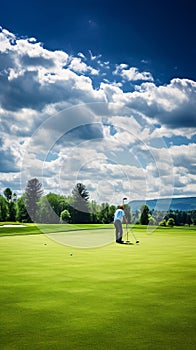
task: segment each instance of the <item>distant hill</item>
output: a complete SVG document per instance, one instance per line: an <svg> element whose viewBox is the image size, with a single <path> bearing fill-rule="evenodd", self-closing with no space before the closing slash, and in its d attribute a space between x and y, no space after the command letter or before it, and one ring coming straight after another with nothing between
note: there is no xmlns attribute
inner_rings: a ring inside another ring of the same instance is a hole
<svg viewBox="0 0 196 350"><path fill-rule="evenodd" d="M149 208L151 210L155 209L160 211L173 210L185 211L192 210L196 210L196 197L184 197L180 198L166 198L162 199L144 200L135 200L128 202L131 207L132 211L140 210L141 206L145 203Z"/></svg>

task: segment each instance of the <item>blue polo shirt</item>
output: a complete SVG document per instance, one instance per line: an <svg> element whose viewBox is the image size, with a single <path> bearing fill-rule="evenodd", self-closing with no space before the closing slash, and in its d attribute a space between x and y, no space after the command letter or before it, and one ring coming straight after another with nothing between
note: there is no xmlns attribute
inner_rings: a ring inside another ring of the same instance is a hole
<svg viewBox="0 0 196 350"><path fill-rule="evenodd" d="M114 223L116 220L120 220L122 223L123 219L124 215L125 217L125 213L123 209L117 209L114 216Z"/></svg>

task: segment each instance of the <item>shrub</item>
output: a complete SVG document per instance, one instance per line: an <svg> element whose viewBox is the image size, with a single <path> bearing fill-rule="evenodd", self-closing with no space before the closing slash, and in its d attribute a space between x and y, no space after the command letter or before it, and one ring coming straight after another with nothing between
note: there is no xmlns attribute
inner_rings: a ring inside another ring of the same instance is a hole
<svg viewBox="0 0 196 350"><path fill-rule="evenodd" d="M70 223L71 217L71 216L68 210L66 210L66 209L62 211L60 215L60 221L61 225L63 223Z"/></svg>
<svg viewBox="0 0 196 350"><path fill-rule="evenodd" d="M169 218L167 221L167 226L173 227L175 224L175 220L173 218Z"/></svg>
<svg viewBox="0 0 196 350"><path fill-rule="evenodd" d="M159 226L163 226L166 227L166 220L164 218L159 224Z"/></svg>

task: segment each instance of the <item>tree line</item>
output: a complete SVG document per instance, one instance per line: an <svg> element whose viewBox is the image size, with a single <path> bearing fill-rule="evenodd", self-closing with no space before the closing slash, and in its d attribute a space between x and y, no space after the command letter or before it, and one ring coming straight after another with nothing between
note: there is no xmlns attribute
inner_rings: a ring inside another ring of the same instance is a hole
<svg viewBox="0 0 196 350"><path fill-rule="evenodd" d="M143 205L140 209L140 211L138 210L133 213L132 214L132 222L136 224L152 225L167 226L174 226L193 225L191 224L196 225L196 210L183 211L181 210L170 210L166 211L150 210L148 206L147 205Z"/></svg>
<svg viewBox="0 0 196 350"><path fill-rule="evenodd" d="M19 199L17 196L10 188L6 188L0 198L0 222L9 221L17 221L27 223L33 222L46 223L75 223L73 224L82 223L112 223L116 206L106 203L98 204L94 201L89 201L89 193L85 185L81 183L77 183L75 187L74 187L70 196L65 196L53 193L50 193L44 196L41 183L35 178L28 181L25 191Z"/></svg>
<svg viewBox="0 0 196 350"><path fill-rule="evenodd" d="M43 193L42 184L35 178L28 181L25 191L20 198L9 188L6 188L0 198L0 221L17 221L26 223L35 222L52 224L63 223L70 223L74 224L81 223L93 223L91 224L101 223L105 224L112 223L116 207L115 205L110 205L108 202L99 204L94 201L89 200L89 193L85 185L81 183L77 183L73 189L70 196L65 196L53 193L50 193L44 196ZM171 226L175 225L196 224L196 210L186 212L182 211L171 211L166 212L156 211L150 211L147 205L143 205L138 212L131 213L130 205L125 204L125 212L129 222L134 223L134 224Z"/></svg>

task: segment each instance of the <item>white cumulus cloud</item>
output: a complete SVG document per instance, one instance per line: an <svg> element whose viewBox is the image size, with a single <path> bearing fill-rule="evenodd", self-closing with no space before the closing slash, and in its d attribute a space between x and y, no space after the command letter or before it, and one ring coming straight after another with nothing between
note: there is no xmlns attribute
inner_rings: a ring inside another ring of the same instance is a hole
<svg viewBox="0 0 196 350"><path fill-rule="evenodd" d="M196 82L189 79L174 78L169 83L157 86L150 72L144 71L124 63L117 65L114 72L109 61L100 59L101 55L94 55L89 50L90 58L81 53L74 57L63 51L53 51L46 49L34 38L20 38L4 29L0 30L0 56L1 60L0 77L0 164L1 178L0 185L2 190L6 187L12 187L20 193L20 178L22 174L23 186L30 177L37 177L43 181L46 192L54 191L69 194L76 181L81 181L91 188L92 198L100 201L121 202L123 194L132 198L155 198L159 196L169 196L172 192L176 195L190 195L195 193L196 172L195 167L195 146L193 142L196 122ZM124 90L124 83L129 84L131 81L135 90ZM176 143L176 138L182 138L182 144ZM119 80L113 81L115 75Z"/></svg>
<svg viewBox="0 0 196 350"><path fill-rule="evenodd" d="M121 64L116 66L116 70L112 74L119 75L123 78L129 81L137 81L141 80L148 81L154 81L152 74L149 72L140 72L138 68L134 67L128 68L128 65L126 64Z"/></svg>

